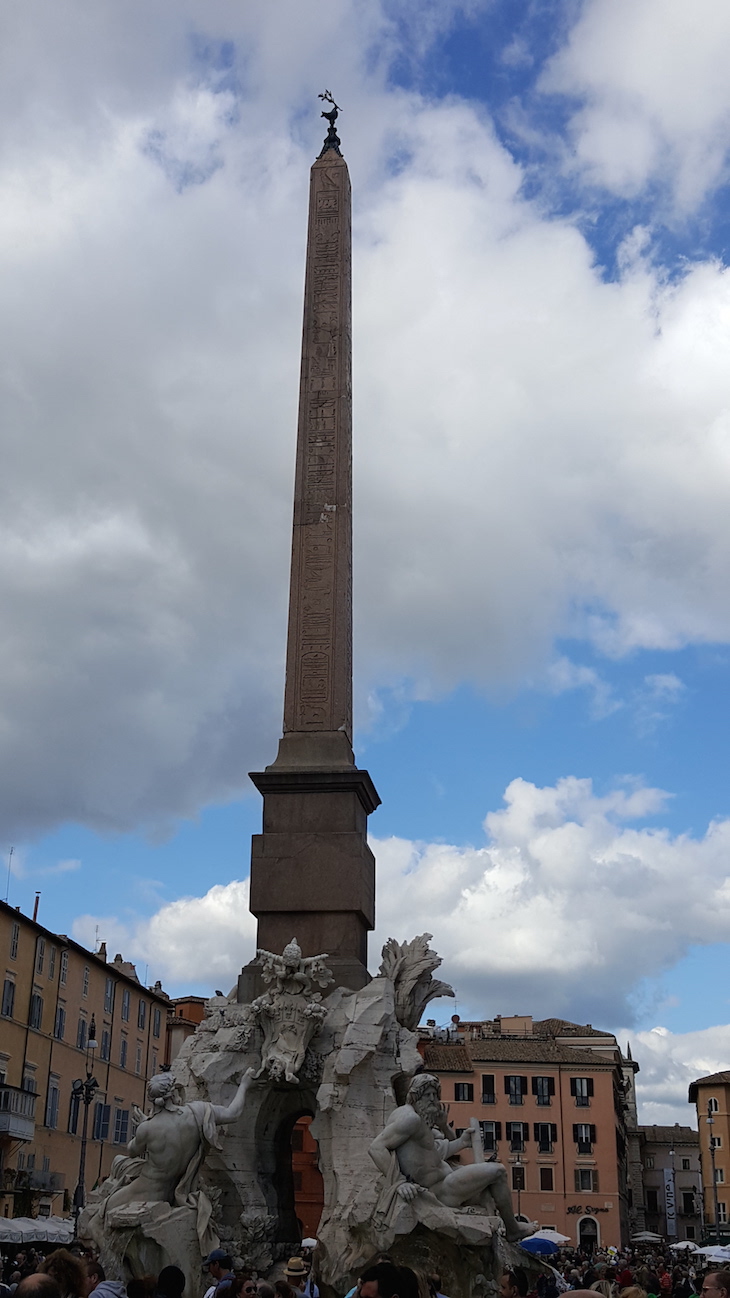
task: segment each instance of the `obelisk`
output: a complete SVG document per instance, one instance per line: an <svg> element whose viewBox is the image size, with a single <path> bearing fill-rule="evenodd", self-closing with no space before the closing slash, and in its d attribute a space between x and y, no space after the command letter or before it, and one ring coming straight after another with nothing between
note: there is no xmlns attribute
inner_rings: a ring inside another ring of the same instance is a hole
<svg viewBox="0 0 730 1298"><path fill-rule="evenodd" d="M278 953L295 936L305 956L326 953L338 985L360 988L367 980L367 935L374 925L375 861L367 843L367 816L381 801L367 772L356 768L352 748L352 456L351 329L351 196L349 174L335 126L338 110L327 91L329 131L320 155L311 168L293 528L283 736L274 763L251 778L264 797L263 832L252 839L250 908L258 921L257 947ZM239 1000L247 1000L258 989L255 967L247 966L239 983Z"/></svg>

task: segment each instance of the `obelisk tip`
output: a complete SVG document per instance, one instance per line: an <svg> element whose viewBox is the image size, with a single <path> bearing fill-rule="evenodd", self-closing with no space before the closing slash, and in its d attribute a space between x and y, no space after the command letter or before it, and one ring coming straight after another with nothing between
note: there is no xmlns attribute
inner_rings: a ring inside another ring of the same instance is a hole
<svg viewBox="0 0 730 1298"><path fill-rule="evenodd" d="M340 146L341 142L336 130L335 124L340 110L329 90L317 96L322 100L330 103L332 107L330 111L323 111L320 115L329 122L328 134L325 138L322 150L319 155L320 159L328 150L333 150L337 155L341 156Z"/></svg>

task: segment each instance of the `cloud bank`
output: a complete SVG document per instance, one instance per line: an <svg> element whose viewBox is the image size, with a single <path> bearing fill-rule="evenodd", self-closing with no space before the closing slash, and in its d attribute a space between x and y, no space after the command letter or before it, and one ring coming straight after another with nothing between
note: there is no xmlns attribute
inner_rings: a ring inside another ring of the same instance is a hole
<svg viewBox="0 0 730 1298"><path fill-rule="evenodd" d="M280 719L307 175L321 138L315 98L324 83L348 86L342 129L355 192L356 640L361 723L379 687L428 698L466 679L481 688L512 686L550 661L556 635L582 636L607 655L730 639L726 575L730 553L730 374L730 275L719 263L690 261L673 277L650 259L646 231L626 240L617 281L606 283L578 226L525 196L526 173L499 140L485 106L398 90L388 77L423 6L333 4L324 52L319 9L308 0L246 10L223 3L130 3L124 13L38 0L9 14L0 58L3 152L0 167L0 415L5 436L0 519L0 837L16 842L68 819L106 830L156 824L246 790L245 771L271 759ZM704 193L724 175L718 144L728 95L711 72L724 48L724 19L693 23L691 43L674 42L705 88L690 118L676 103L676 78L651 79L652 58L626 64L621 14L667 45L674 27L647 1L634 5L587 4L547 73L544 90L574 96L573 150L591 185L647 187L666 156L682 193ZM629 104L636 162L621 176L601 140L624 125ZM460 6L431 6L408 57L419 57ZM656 142L642 147L642 122L651 120Z"/></svg>

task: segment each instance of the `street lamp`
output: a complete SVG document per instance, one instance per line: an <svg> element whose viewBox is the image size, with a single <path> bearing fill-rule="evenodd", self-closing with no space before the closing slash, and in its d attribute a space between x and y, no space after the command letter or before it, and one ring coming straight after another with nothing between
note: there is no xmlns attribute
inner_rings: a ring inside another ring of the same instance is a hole
<svg viewBox="0 0 730 1298"><path fill-rule="evenodd" d="M73 1199L75 1227L75 1235L78 1235L78 1222L81 1211L85 1205L85 1171L89 1108L99 1085L93 1075L93 1053L97 1048L95 1017L92 1015L86 1049L86 1079L76 1079L72 1085L72 1093L84 1106L84 1110L78 1180Z"/></svg>
<svg viewBox="0 0 730 1298"><path fill-rule="evenodd" d="M708 1101L708 1115L706 1121L710 1128L710 1153L712 1172L712 1181L714 1212L715 1232L717 1245L721 1244L720 1237L717 1184L715 1162L715 1149L712 1129L714 1124L714 1119L712 1115L711 1101Z"/></svg>

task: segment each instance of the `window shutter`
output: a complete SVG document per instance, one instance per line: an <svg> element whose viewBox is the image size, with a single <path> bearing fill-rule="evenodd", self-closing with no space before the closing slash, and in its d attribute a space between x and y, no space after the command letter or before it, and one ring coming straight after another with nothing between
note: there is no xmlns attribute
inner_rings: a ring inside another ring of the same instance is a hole
<svg viewBox="0 0 730 1298"><path fill-rule="evenodd" d="M589 1097L593 1097L594 1093L594 1083L593 1078L586 1078L587 1084L587 1093Z"/></svg>
<svg viewBox="0 0 730 1298"><path fill-rule="evenodd" d="M502 1131L501 1122L498 1121L494 1123L495 1140L500 1141L502 1137Z"/></svg>
<svg viewBox="0 0 730 1298"><path fill-rule="evenodd" d="M555 1096L555 1079L552 1077L548 1077L548 1092L550 1096Z"/></svg>
<svg viewBox="0 0 730 1298"><path fill-rule="evenodd" d="M517 1124L510 1122L506 1122L506 1138L508 1141L512 1139L513 1135L513 1130Z"/></svg>
<svg viewBox="0 0 730 1298"><path fill-rule="evenodd" d="M509 1095L510 1091L510 1076L505 1074L504 1081L504 1090L506 1095Z"/></svg>
<svg viewBox="0 0 730 1298"><path fill-rule="evenodd" d="M577 1092L576 1086L577 1080L576 1078L570 1078L570 1092L571 1096L575 1097Z"/></svg>
<svg viewBox="0 0 730 1298"><path fill-rule="evenodd" d="M598 1171L594 1170L592 1173L593 1191L597 1192L599 1188L599 1184Z"/></svg>
<svg viewBox="0 0 730 1298"><path fill-rule="evenodd" d="M550 1124L551 1141L554 1143L557 1142L557 1124Z"/></svg>
<svg viewBox="0 0 730 1298"><path fill-rule="evenodd" d="M523 1095L526 1095L528 1092L528 1080L527 1076L520 1076L520 1088Z"/></svg>
<svg viewBox="0 0 730 1298"><path fill-rule="evenodd" d="M534 1123L533 1129L534 1133L534 1140L539 1143L540 1137L540 1129L542 1124Z"/></svg>
<svg viewBox="0 0 730 1298"><path fill-rule="evenodd" d="M533 1076L531 1080L531 1092L535 1097L538 1093L538 1076Z"/></svg>
<svg viewBox="0 0 730 1298"><path fill-rule="evenodd" d="M525 1122L520 1122L518 1125L520 1129L521 1137L524 1143L529 1141L529 1123Z"/></svg>
<svg viewBox="0 0 730 1298"><path fill-rule="evenodd" d="M573 1141L577 1143L580 1139L579 1128L579 1124L573 1124Z"/></svg>
<svg viewBox="0 0 730 1298"><path fill-rule="evenodd" d="M482 1095L494 1095L495 1091L495 1079L494 1075L482 1075Z"/></svg>
<svg viewBox="0 0 730 1298"><path fill-rule="evenodd" d="M575 1169L574 1175L575 1183L575 1189L576 1193L580 1193L581 1189L580 1182L580 1173L578 1169Z"/></svg>
<svg viewBox="0 0 730 1298"><path fill-rule="evenodd" d="M592 1124L590 1126L590 1137L591 1143L596 1143L596 1126Z"/></svg>

